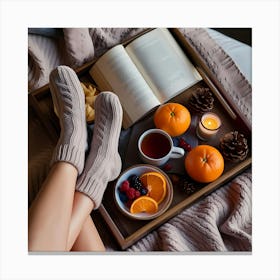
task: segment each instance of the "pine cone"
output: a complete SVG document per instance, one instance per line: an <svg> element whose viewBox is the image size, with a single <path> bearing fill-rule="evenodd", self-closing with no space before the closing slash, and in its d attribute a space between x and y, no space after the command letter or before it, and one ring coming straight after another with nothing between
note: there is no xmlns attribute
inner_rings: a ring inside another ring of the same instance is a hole
<svg viewBox="0 0 280 280"><path fill-rule="evenodd" d="M200 189L201 187L201 186L193 181L188 177L186 176L182 176L184 177L181 177L178 183L178 185L179 189L188 195L190 195L194 193Z"/></svg>
<svg viewBox="0 0 280 280"><path fill-rule="evenodd" d="M200 113L207 112L213 109L214 105L214 99L212 93L211 93L209 88L198 88L193 94L190 99L188 104L190 109L191 110L195 112Z"/></svg>
<svg viewBox="0 0 280 280"><path fill-rule="evenodd" d="M224 135L222 139L220 141L220 146L219 144L222 153L225 159L230 161L233 162L237 162L241 161L246 158L249 149L248 146L247 139L244 137L245 136L237 131L233 131Z"/></svg>

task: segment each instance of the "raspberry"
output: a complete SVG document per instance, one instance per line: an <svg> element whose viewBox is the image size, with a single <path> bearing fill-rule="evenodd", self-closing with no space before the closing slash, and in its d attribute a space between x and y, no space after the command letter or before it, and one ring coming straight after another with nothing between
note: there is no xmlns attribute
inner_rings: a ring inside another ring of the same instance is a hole
<svg viewBox="0 0 280 280"><path fill-rule="evenodd" d="M180 138L179 141L179 147L183 148L184 150L188 152L191 151L192 148L190 144L186 142L183 138Z"/></svg>
<svg viewBox="0 0 280 280"><path fill-rule="evenodd" d="M140 191L136 190L135 193L135 198L137 198L141 196L141 195Z"/></svg>
<svg viewBox="0 0 280 280"><path fill-rule="evenodd" d="M128 180L124 180L126 181L123 181L119 190L121 191L119 192L127 192L127 191L130 187L129 181Z"/></svg>
<svg viewBox="0 0 280 280"><path fill-rule="evenodd" d="M168 163L164 165L162 169L165 171L170 171L172 169L172 165Z"/></svg>
<svg viewBox="0 0 280 280"><path fill-rule="evenodd" d="M126 192L126 194L129 200L131 200L135 199L135 194L136 190L133 188L129 188Z"/></svg>
<svg viewBox="0 0 280 280"><path fill-rule="evenodd" d="M193 149L192 148L190 144L187 144L186 150L189 152Z"/></svg>

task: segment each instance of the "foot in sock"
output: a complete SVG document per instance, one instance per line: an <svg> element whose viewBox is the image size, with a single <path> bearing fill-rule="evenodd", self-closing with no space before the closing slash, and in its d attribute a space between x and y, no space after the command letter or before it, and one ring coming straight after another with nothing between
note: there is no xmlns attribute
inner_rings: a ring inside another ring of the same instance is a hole
<svg viewBox="0 0 280 280"><path fill-rule="evenodd" d="M85 155L85 151L87 147L87 135L85 113L85 97L79 80L74 70L67 66L59 66L50 73L50 88L54 105L59 117L61 131L57 145L54 151L51 163L52 164L58 161L62 161L70 163L78 170L78 174L81 174L84 167Z"/></svg>
<svg viewBox="0 0 280 280"><path fill-rule="evenodd" d="M118 151L118 146L122 120L122 108L118 98L116 95L110 92L100 92L95 101L95 121L92 140L89 154L86 160L84 171L78 179L76 190L85 194L91 198L94 204L94 209L96 209L100 206L103 196L105 190L109 181L114 180L119 174L121 170L121 160Z"/></svg>

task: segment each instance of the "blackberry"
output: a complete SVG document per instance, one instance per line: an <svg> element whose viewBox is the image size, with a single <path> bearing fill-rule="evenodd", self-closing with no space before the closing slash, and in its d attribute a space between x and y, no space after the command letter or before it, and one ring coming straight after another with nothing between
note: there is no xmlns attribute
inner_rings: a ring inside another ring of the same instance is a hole
<svg viewBox="0 0 280 280"><path fill-rule="evenodd" d="M132 175L130 176L129 176L128 180L131 186L133 186L138 179L136 178L140 178L136 175Z"/></svg>
<svg viewBox="0 0 280 280"><path fill-rule="evenodd" d="M128 198L126 194L121 192L119 194L120 200L124 203L126 203L128 200Z"/></svg>
<svg viewBox="0 0 280 280"><path fill-rule="evenodd" d="M131 175L128 179L129 182L131 187L132 187L136 190L140 191L142 188L142 184L139 176L135 175Z"/></svg>

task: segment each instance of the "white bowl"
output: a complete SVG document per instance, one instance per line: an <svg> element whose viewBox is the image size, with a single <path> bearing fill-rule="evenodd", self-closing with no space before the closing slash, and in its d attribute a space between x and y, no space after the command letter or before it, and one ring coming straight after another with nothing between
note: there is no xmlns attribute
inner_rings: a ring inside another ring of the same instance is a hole
<svg viewBox="0 0 280 280"><path fill-rule="evenodd" d="M172 183L167 174L160 169L154 166L145 164L138 164L140 165L135 165L127 169L121 173L115 184L114 195L115 201L118 207L122 213L131 218L141 220L148 220L153 219L163 214L169 207L172 201L173 197L173 187ZM121 186L122 182L128 179L131 175L135 175L139 176L147 172L159 172L165 177L166 181L167 192L165 197L163 201L158 205L158 211L152 214L146 213L140 213L134 214L130 213L129 208L121 201L118 188Z"/></svg>

